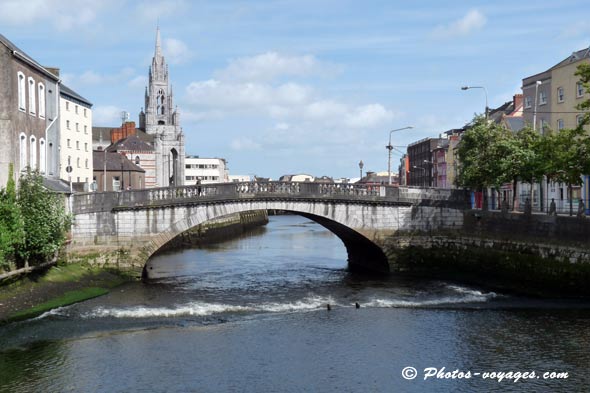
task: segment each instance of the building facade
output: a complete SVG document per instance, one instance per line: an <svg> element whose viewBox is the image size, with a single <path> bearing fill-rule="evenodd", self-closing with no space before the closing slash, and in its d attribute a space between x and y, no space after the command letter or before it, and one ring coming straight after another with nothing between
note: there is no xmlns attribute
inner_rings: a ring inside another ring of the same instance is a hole
<svg viewBox="0 0 590 393"><path fill-rule="evenodd" d="M87 188L93 180L93 173L92 136L92 103L75 92L63 84L60 87L60 121L59 143L60 161L59 176L62 180L71 181L77 183L84 183ZM67 172L68 166L72 172Z"/></svg>
<svg viewBox="0 0 590 393"><path fill-rule="evenodd" d="M197 156L185 156L185 184L189 185L194 184L199 180L201 184L214 183L223 183L230 182L226 160L222 158L201 158Z"/></svg>
<svg viewBox="0 0 590 393"><path fill-rule="evenodd" d="M22 51L4 36L0 35L0 187L4 187L8 179L10 165L14 168L13 177L16 181L21 173L28 169L37 170L45 176L54 175L53 170L58 160L55 154L57 150L55 139L57 133L56 122L59 114L56 107L59 84L59 78ZM52 144L51 149L47 149L49 140Z"/></svg>
<svg viewBox="0 0 590 393"><path fill-rule="evenodd" d="M184 136L180 123L180 117L178 109L174 106L173 93L169 80L168 66L162 53L161 47L160 32L158 27L156 34L155 51L149 71L149 84L146 88L145 95L145 113L143 108L139 115L139 128L155 138L153 144L156 157L156 187L179 186L185 183L185 145Z"/></svg>
<svg viewBox="0 0 590 393"><path fill-rule="evenodd" d="M136 165L123 154L107 151L108 150L100 151L93 151L94 170L93 173L93 180L95 183L98 191L119 191L135 189L141 189L145 183L145 170Z"/></svg>

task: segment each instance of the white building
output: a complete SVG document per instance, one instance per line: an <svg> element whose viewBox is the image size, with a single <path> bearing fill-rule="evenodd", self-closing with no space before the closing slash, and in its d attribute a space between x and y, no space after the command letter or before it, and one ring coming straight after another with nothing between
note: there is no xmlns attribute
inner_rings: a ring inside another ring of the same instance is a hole
<svg viewBox="0 0 590 393"><path fill-rule="evenodd" d="M252 180L250 175L229 175L229 181L232 182L248 182Z"/></svg>
<svg viewBox="0 0 590 393"><path fill-rule="evenodd" d="M184 161L185 163L185 184L188 185L196 184L197 180L200 180L202 184L211 183L218 183L229 182L229 178L226 160L222 158L201 158L197 156L186 156Z"/></svg>
<svg viewBox="0 0 590 393"><path fill-rule="evenodd" d="M62 84L60 87L60 115L59 152L60 158L59 177L64 180L69 181L71 176L71 182L91 184L93 177L92 134L92 105L90 102ZM69 165L72 169L70 174L66 170Z"/></svg>

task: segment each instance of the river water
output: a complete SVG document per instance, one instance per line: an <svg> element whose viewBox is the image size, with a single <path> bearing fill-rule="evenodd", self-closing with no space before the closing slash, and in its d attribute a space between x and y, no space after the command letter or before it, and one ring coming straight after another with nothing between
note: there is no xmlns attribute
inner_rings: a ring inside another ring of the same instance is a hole
<svg viewBox="0 0 590 393"><path fill-rule="evenodd" d="M183 250L158 256L149 262L153 283L128 283L105 296L52 311L36 319L0 327L0 392L362 392L585 391L590 385L590 303L582 301L542 300L508 295L446 281L353 276L346 271L346 253L341 241L322 227L300 216L275 216L265 228L259 228L244 237L203 248ZM440 371L440 378L430 375Z"/></svg>

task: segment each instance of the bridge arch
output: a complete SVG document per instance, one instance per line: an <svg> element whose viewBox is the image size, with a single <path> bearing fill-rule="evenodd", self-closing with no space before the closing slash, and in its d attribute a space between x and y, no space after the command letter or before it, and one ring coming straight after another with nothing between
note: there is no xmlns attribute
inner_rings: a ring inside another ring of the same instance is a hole
<svg viewBox="0 0 590 393"><path fill-rule="evenodd" d="M147 255L146 261L169 242L184 232L196 226L215 219L238 213L261 210L280 210L303 216L321 225L333 233L343 242L348 254L348 266L350 271L363 271L385 273L389 273L389 265L386 257L381 247L374 242L361 230L364 226L357 216L350 213L350 206L342 204L326 204L326 203L282 201L258 201L203 205L179 208L179 214L171 213L178 219L173 219L170 226L159 231L159 235L151 239L146 249Z"/></svg>

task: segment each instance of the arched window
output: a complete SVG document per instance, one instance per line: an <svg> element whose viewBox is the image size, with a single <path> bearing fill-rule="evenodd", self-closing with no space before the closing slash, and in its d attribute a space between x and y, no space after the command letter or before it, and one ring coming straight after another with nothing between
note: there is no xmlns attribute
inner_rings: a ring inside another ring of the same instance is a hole
<svg viewBox="0 0 590 393"><path fill-rule="evenodd" d="M156 99L157 107L157 114L160 115L164 115L165 113L165 104L164 106L165 98L165 94L163 90L164 89L159 89L157 95L157 101Z"/></svg>
<svg viewBox="0 0 590 393"><path fill-rule="evenodd" d="M20 171L25 171L28 163L27 162L27 139L25 134L21 132L19 139L19 149L20 167Z"/></svg>
<svg viewBox="0 0 590 393"><path fill-rule="evenodd" d="M45 96L45 88L43 84L39 82L38 87L38 91L39 111L39 117L41 118L45 118L45 101L46 103Z"/></svg>
<svg viewBox="0 0 590 393"><path fill-rule="evenodd" d="M141 157L137 156L135 158L135 164L139 166L140 164L140 158Z"/></svg>
<svg viewBox="0 0 590 393"><path fill-rule="evenodd" d="M35 95L36 97L35 90L35 80L29 76L28 80L29 86L28 92L29 96L29 113L31 114L35 114L36 112Z"/></svg>
<svg viewBox="0 0 590 393"><path fill-rule="evenodd" d="M30 157L30 165L32 170L36 170L37 168L37 141L35 137L36 136L31 136L30 139L30 151L29 149Z"/></svg>
<svg viewBox="0 0 590 393"><path fill-rule="evenodd" d="M19 71L17 74L18 78L18 104L19 110L24 111L26 111L26 95L25 90L26 86L25 81L25 77L23 73Z"/></svg>
<svg viewBox="0 0 590 393"><path fill-rule="evenodd" d="M46 171L46 149L45 140L42 138L40 138L39 143L39 166L40 172L44 174Z"/></svg>

